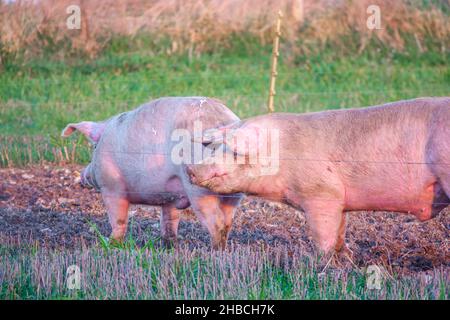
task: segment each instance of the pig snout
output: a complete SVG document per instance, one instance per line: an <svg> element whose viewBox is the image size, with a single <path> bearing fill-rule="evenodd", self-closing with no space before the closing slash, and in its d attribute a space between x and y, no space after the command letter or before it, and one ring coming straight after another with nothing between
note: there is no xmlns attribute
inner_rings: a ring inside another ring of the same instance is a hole
<svg viewBox="0 0 450 320"><path fill-rule="evenodd" d="M186 168L186 172L189 178L191 183L194 184L198 184L200 182L197 178L194 166L190 165L189 164Z"/></svg>
<svg viewBox="0 0 450 320"><path fill-rule="evenodd" d="M212 184L218 183L227 175L226 171L218 167L213 165L203 164L195 164L193 165L189 165L186 167L186 171L191 183L201 186L206 187L212 186Z"/></svg>

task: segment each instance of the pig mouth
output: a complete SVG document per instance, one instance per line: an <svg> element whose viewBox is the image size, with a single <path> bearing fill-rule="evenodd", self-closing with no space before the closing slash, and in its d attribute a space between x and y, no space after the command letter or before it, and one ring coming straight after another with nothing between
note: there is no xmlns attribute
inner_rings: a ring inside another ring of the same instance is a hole
<svg viewBox="0 0 450 320"><path fill-rule="evenodd" d="M198 182L201 186L209 187L210 185L212 188L214 181L220 180L218 179L223 179L227 174L228 173L217 174L219 173L214 173L213 175L209 177Z"/></svg>

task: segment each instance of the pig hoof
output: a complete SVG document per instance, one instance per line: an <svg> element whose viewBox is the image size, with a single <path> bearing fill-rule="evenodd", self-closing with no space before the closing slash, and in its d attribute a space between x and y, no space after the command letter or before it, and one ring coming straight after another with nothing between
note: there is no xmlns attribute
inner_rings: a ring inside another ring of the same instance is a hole
<svg viewBox="0 0 450 320"><path fill-rule="evenodd" d="M337 251L333 251L323 255L319 257L318 262L318 270L324 272L328 269L350 269L356 266L353 260L353 252L344 245L341 250Z"/></svg>
<svg viewBox="0 0 450 320"><path fill-rule="evenodd" d="M177 238L161 238L161 243L164 248L169 249L176 248L178 247L178 243Z"/></svg>
<svg viewBox="0 0 450 320"><path fill-rule="evenodd" d="M124 240L124 236L119 236L112 234L111 234L109 238L109 244L115 246L123 244Z"/></svg>
<svg viewBox="0 0 450 320"><path fill-rule="evenodd" d="M123 243L123 241L122 240L118 240L116 239L110 238L108 244L109 242L109 246L113 248L118 248L122 247Z"/></svg>
<svg viewBox="0 0 450 320"><path fill-rule="evenodd" d="M349 268L356 267L353 258L354 255L352 250L347 247L347 245L344 245L341 249L334 254L333 266L340 269L344 269Z"/></svg>
<svg viewBox="0 0 450 320"><path fill-rule="evenodd" d="M339 252L340 256L341 256L347 259L353 264L354 253L345 243L344 245Z"/></svg>
<svg viewBox="0 0 450 320"><path fill-rule="evenodd" d="M328 268L337 266L336 265L336 256L335 252L332 252L328 253L322 253L322 254L318 256L318 261L317 259L318 264L317 266L319 271L321 272L325 272Z"/></svg>
<svg viewBox="0 0 450 320"><path fill-rule="evenodd" d="M225 244L219 243L213 243L211 246L212 250L217 251L224 251L226 248L226 242Z"/></svg>

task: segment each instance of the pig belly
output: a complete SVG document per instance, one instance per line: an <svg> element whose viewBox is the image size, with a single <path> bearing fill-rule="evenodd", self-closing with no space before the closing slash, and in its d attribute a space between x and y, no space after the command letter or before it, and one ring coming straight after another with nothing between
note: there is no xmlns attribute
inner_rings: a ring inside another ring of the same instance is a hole
<svg viewBox="0 0 450 320"><path fill-rule="evenodd" d="M372 189L363 191L359 189L346 188L346 210L350 211L363 210L378 211L382 210L414 214L419 220L424 221L432 218L435 213L433 209L437 193L440 189L437 183L432 183L425 187L421 190L413 192L409 190L387 186L384 190L376 190Z"/></svg>
<svg viewBox="0 0 450 320"><path fill-rule="evenodd" d="M135 204L139 204L157 206L161 206L166 205L170 203L173 203L177 209L185 209L191 205L186 195L182 193L162 192L153 192L149 193L143 192L139 192L137 193L129 193L128 196L130 203Z"/></svg>
<svg viewBox="0 0 450 320"><path fill-rule="evenodd" d="M160 183L148 185L144 184L138 188L134 187L129 187L127 196L130 202L134 204L143 204L147 205L160 206L173 203L177 209L184 209L190 206L190 203L181 181L178 177L174 176L169 178L164 182L160 181Z"/></svg>

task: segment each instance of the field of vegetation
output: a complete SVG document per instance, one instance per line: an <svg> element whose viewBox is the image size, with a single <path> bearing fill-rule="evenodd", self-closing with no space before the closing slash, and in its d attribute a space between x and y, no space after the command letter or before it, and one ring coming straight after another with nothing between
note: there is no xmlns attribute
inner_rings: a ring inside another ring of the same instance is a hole
<svg viewBox="0 0 450 320"><path fill-rule="evenodd" d="M4 243L0 249L0 261L4 269L0 290L0 298L5 299L262 299L408 299L416 300L433 299L448 299L447 293L448 279L442 271L436 269L431 275L419 277L383 278L380 291L366 286L370 274L357 270L345 271L336 269L332 271L318 272L316 260L295 249L288 250L284 247L233 246L228 252L213 252L204 248L182 248L175 250L156 249L151 242L142 247L135 247L133 242L129 241L121 248L98 247L68 252L51 251L37 247L22 246L13 250ZM67 286L67 276L64 272L71 266L77 266L82 270L79 290L74 290Z"/></svg>
<svg viewBox="0 0 450 320"><path fill-rule="evenodd" d="M341 269L319 270L308 238L298 242L282 241L271 247L264 238L244 237L245 231L236 234L236 243L225 253L210 253L207 242L194 238L201 226L189 225L193 240L175 251L159 248L157 234L144 236L145 241L132 235L123 248L112 248L92 229L90 217L102 212L97 224L107 223L98 197L89 208L58 200L76 198L72 193L75 184L72 172L43 186L30 183L44 167L63 168L68 165L76 172L90 159L90 146L81 135L63 141L59 134L67 123L85 120L102 120L161 96L209 96L219 98L241 118L265 113L269 83L272 25L277 9L285 11L275 102L275 111L306 112L340 108L360 107L416 97L450 95L449 41L450 37L449 1L304 1L304 8L296 8L293 1L227 1L204 0L176 1L129 1L128 5L118 7L107 1L79 1L88 18L81 21L90 28L69 32L65 27L66 1L50 1L34 4L30 1L0 2L0 166L0 299L143 298L346 299L448 299L450 284L448 209L435 222L422 226L386 213L369 222L364 215L353 222L361 228L352 230L355 264ZM68 246L62 240L55 246L45 244L54 237L74 236L70 233L48 235L40 229L53 228L53 214L83 217L67 219L67 227L87 228L93 240ZM385 266L388 272L382 291L366 289L365 259L370 252L367 242L380 250L373 263ZM82 290L72 291L65 287L66 268L76 263L83 271ZM383 30L367 31L366 24L368 2L381 6ZM28 215L46 215L48 224L27 229L27 238L21 235L19 224L27 225ZM404 234L387 236L373 227L387 220L393 226L401 224ZM265 214L253 222L253 228L267 229ZM236 215L240 231L248 206L244 206ZM143 221L157 222L158 211L149 217L144 215ZM426 242L428 235L432 246L421 249L413 248ZM256 215L268 205L261 202L254 209ZM17 173L15 168L26 168L26 172ZM79 191L86 198L93 192ZM295 213L283 207L280 213ZM21 203L19 192L28 197ZM389 264L394 260L400 264L396 268Z"/></svg>

